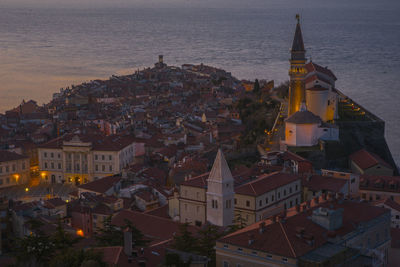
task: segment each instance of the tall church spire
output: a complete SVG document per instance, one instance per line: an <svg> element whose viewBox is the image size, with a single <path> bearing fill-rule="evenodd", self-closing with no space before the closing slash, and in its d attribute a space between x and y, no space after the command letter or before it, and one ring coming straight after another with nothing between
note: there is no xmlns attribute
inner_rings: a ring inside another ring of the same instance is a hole
<svg viewBox="0 0 400 267"><path fill-rule="evenodd" d="M300 25L300 17L298 13L296 16L298 22L297 23L294 37L292 47L292 53L295 52L305 52L304 45L301 28Z"/></svg>
<svg viewBox="0 0 400 267"><path fill-rule="evenodd" d="M288 115L291 115L299 110L302 102L305 101L305 81L304 81L306 74L305 64L306 62L304 45L302 33L300 25L300 17L298 14L296 15L297 23L296 28L292 45L291 54L289 76L290 76L289 99L289 106Z"/></svg>
<svg viewBox="0 0 400 267"><path fill-rule="evenodd" d="M207 191L206 195L207 201L207 221L214 225L223 226L227 226L233 224L234 214L234 180L228 165L223 154L219 148L213 166L208 178L207 183Z"/></svg>

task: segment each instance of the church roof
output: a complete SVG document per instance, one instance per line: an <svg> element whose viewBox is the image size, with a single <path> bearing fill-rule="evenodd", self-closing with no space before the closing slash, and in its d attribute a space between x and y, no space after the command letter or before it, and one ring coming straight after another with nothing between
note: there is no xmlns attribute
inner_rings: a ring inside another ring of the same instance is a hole
<svg viewBox="0 0 400 267"><path fill-rule="evenodd" d="M290 123L301 124L317 124L321 123L321 118L318 116L307 110L302 110L304 111L298 111L293 114L286 119L285 121Z"/></svg>
<svg viewBox="0 0 400 267"><path fill-rule="evenodd" d="M324 74L328 76L334 80L336 81L337 79L336 77L331 70L326 67L323 67L311 61L305 65L306 69L308 73L317 72L315 73L320 73Z"/></svg>
<svg viewBox="0 0 400 267"><path fill-rule="evenodd" d="M219 149L217 154L211 171L208 179L210 180L219 181L223 182L221 181L233 180L233 177L221 149Z"/></svg>
<svg viewBox="0 0 400 267"><path fill-rule="evenodd" d="M296 28L296 29L292 46L292 52L299 51L305 51L304 46L304 44L301 29L300 24L298 21Z"/></svg>

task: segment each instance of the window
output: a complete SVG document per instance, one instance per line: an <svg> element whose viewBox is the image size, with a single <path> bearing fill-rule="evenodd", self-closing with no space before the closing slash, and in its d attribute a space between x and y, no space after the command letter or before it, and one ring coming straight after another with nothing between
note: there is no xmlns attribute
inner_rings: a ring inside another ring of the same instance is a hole
<svg viewBox="0 0 400 267"><path fill-rule="evenodd" d="M351 181L352 184L355 183L355 178L352 178Z"/></svg>
<svg viewBox="0 0 400 267"><path fill-rule="evenodd" d="M109 166L109 171L112 172L112 165Z"/></svg>
<svg viewBox="0 0 400 267"><path fill-rule="evenodd" d="M212 200L212 208L217 209L218 209L218 204L217 200Z"/></svg>
<svg viewBox="0 0 400 267"><path fill-rule="evenodd" d="M105 165L102 165L102 170L104 173L105 169Z"/></svg>
<svg viewBox="0 0 400 267"><path fill-rule="evenodd" d="M239 248L236 249L239 251L243 251L243 249L239 247Z"/></svg>
<svg viewBox="0 0 400 267"><path fill-rule="evenodd" d="M98 155L96 153L95 158L95 160L98 160Z"/></svg>
<svg viewBox="0 0 400 267"><path fill-rule="evenodd" d="M52 151L50 155L52 159L53 157L54 159L54 153Z"/></svg>
<svg viewBox="0 0 400 267"><path fill-rule="evenodd" d="M0 173L4 172L3 171L3 167L0 166Z"/></svg>
<svg viewBox="0 0 400 267"><path fill-rule="evenodd" d="M49 168L48 167L48 165L46 161L44 164L45 169Z"/></svg>
<svg viewBox="0 0 400 267"><path fill-rule="evenodd" d="M278 192L278 199L280 199L280 192Z"/></svg>
<svg viewBox="0 0 400 267"><path fill-rule="evenodd" d="M58 163L58 169L61 169L61 163Z"/></svg>
<svg viewBox="0 0 400 267"><path fill-rule="evenodd" d="M227 248L228 248L228 245L227 244L223 244L225 245L222 247Z"/></svg>
<svg viewBox="0 0 400 267"><path fill-rule="evenodd" d="M268 203L268 197L266 197L265 202L267 205Z"/></svg>
<svg viewBox="0 0 400 267"><path fill-rule="evenodd" d="M269 259L272 259L272 255L267 255L268 260Z"/></svg>
<svg viewBox="0 0 400 267"><path fill-rule="evenodd" d="M286 258L282 258L282 261L287 262L289 260Z"/></svg>
<svg viewBox="0 0 400 267"><path fill-rule="evenodd" d="M95 165L95 171L98 171L98 165Z"/></svg>
<svg viewBox="0 0 400 267"><path fill-rule="evenodd" d="M283 193L284 195L285 197L286 195L286 188Z"/></svg>
<svg viewBox="0 0 400 267"><path fill-rule="evenodd" d="M258 255L259 254L255 251L252 251L253 256L254 255Z"/></svg>
<svg viewBox="0 0 400 267"><path fill-rule="evenodd" d="M105 155L102 155L102 160L105 160Z"/></svg>
<svg viewBox="0 0 400 267"><path fill-rule="evenodd" d="M58 152L57 156L60 160L61 157L61 154L59 153Z"/></svg>
<svg viewBox="0 0 400 267"><path fill-rule="evenodd" d="M295 188L296 192L298 189L298 185L296 185Z"/></svg>
<svg viewBox="0 0 400 267"><path fill-rule="evenodd" d="M399 219L399 215L396 215L396 219Z"/></svg>
<svg viewBox="0 0 400 267"><path fill-rule="evenodd" d="M250 207L250 201L246 201L246 206L249 207Z"/></svg>
<svg viewBox="0 0 400 267"><path fill-rule="evenodd" d="M6 169L7 174L9 171L9 166L7 164Z"/></svg>
<svg viewBox="0 0 400 267"><path fill-rule="evenodd" d="M109 155L109 159L111 162L112 158L112 155Z"/></svg>
<svg viewBox="0 0 400 267"><path fill-rule="evenodd" d="M226 200L226 209L230 209L231 207L231 200Z"/></svg>
<svg viewBox="0 0 400 267"><path fill-rule="evenodd" d="M223 267L229 267L229 263L225 261L223 261Z"/></svg>
<svg viewBox="0 0 400 267"><path fill-rule="evenodd" d="M234 202L235 206L237 203L237 199L235 197Z"/></svg>
<svg viewBox="0 0 400 267"><path fill-rule="evenodd" d="M262 200L259 200L259 206L262 206Z"/></svg>
<svg viewBox="0 0 400 267"><path fill-rule="evenodd" d="M6 183L9 184L10 182L10 178L8 176L6 179Z"/></svg>
<svg viewBox="0 0 400 267"><path fill-rule="evenodd" d="M292 192L292 188L290 186L289 191L290 195Z"/></svg>
<svg viewBox="0 0 400 267"><path fill-rule="evenodd" d="M12 171L14 172L16 169L16 165L14 164L12 164Z"/></svg>
<svg viewBox="0 0 400 267"><path fill-rule="evenodd" d="M54 162L51 162L51 169L54 169Z"/></svg>
<svg viewBox="0 0 400 267"><path fill-rule="evenodd" d="M44 157L47 158L47 152L44 152Z"/></svg>
<svg viewBox="0 0 400 267"><path fill-rule="evenodd" d="M271 196L271 201L274 201L274 195Z"/></svg>
<svg viewBox="0 0 400 267"><path fill-rule="evenodd" d="M25 162L22 162L22 168L24 171L25 167Z"/></svg>

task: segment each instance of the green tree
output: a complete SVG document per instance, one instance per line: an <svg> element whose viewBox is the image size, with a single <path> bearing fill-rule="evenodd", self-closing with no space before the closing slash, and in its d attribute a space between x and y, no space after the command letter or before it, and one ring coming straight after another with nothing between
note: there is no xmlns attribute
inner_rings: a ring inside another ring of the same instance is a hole
<svg viewBox="0 0 400 267"><path fill-rule="evenodd" d="M50 237L45 234L40 228L43 227L43 223L37 220L33 219L29 221L28 220L27 224L31 230L30 235L24 237L16 240L16 247L14 250L15 256L17 261L16 266L47 266L48 262L52 257L54 253L55 246Z"/></svg>
<svg viewBox="0 0 400 267"><path fill-rule="evenodd" d="M184 223L179 226L179 234L175 235L173 239L172 247L180 251L189 252L195 252L196 250L196 245L197 241L195 237L193 235L188 229L189 224L188 223Z"/></svg>
<svg viewBox="0 0 400 267"><path fill-rule="evenodd" d="M55 245L55 248L58 249L65 249L70 248L73 244L77 243L80 239L83 239L80 237L76 238L74 237L70 234L66 232L65 231L63 227L62 228L61 220L59 220L58 223L56 231L52 236L51 239Z"/></svg>
<svg viewBox="0 0 400 267"><path fill-rule="evenodd" d="M260 92L260 87L258 79L255 79L253 90L253 91L255 94L259 94Z"/></svg>
<svg viewBox="0 0 400 267"><path fill-rule="evenodd" d="M165 258L165 265L168 267L190 267L191 261L190 259L186 264L183 260L182 260L178 254L174 253L166 253Z"/></svg>
<svg viewBox="0 0 400 267"><path fill-rule="evenodd" d="M87 250L87 251L70 248L65 250L61 253L59 253L50 261L49 266L52 267L66 267L87 266L91 266L106 267L107 265L102 259L102 255L100 252L96 252L92 250Z"/></svg>
<svg viewBox="0 0 400 267"><path fill-rule="evenodd" d="M218 227L214 225L207 225L207 226L199 231L199 236L197 244L196 251L200 255L208 257L210 260L209 266L215 266L216 264L216 259L215 248L216 242L219 238L223 236L223 233L219 231Z"/></svg>
<svg viewBox="0 0 400 267"><path fill-rule="evenodd" d="M96 239L99 246L119 246L123 245L123 233L121 229L115 225L114 226L111 222L112 216L108 216L108 217L104 219L103 226L102 228L97 228L97 231L95 235L95 239Z"/></svg>
<svg viewBox="0 0 400 267"><path fill-rule="evenodd" d="M125 220L125 227L123 228L130 230L128 231L132 232L132 239L133 247L146 247L150 240L145 239L145 238L142 232L135 227L132 223L132 222L126 219Z"/></svg>

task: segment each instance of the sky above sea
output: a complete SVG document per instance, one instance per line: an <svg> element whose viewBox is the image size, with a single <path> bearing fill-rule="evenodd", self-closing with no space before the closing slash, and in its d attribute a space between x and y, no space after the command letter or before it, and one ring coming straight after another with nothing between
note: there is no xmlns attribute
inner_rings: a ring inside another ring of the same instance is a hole
<svg viewBox="0 0 400 267"><path fill-rule="evenodd" d="M288 80L289 52L296 22L295 14L300 13L307 56L320 65L329 67L338 78L337 87L365 107L386 121L386 134L388 142L396 161L400 163L400 139L396 137L400 129L400 84L398 80L400 73L400 1L392 0L375 1L371 0L279 0L221 1L171 0L130 1L125 0L0 0L0 113L16 106L23 100L34 99L40 104L48 102L60 88L99 78L104 79L114 74L129 74L140 68L152 66L159 54L163 54L167 65L179 65L186 63L202 63L223 68L240 79L273 79L277 83Z"/></svg>

